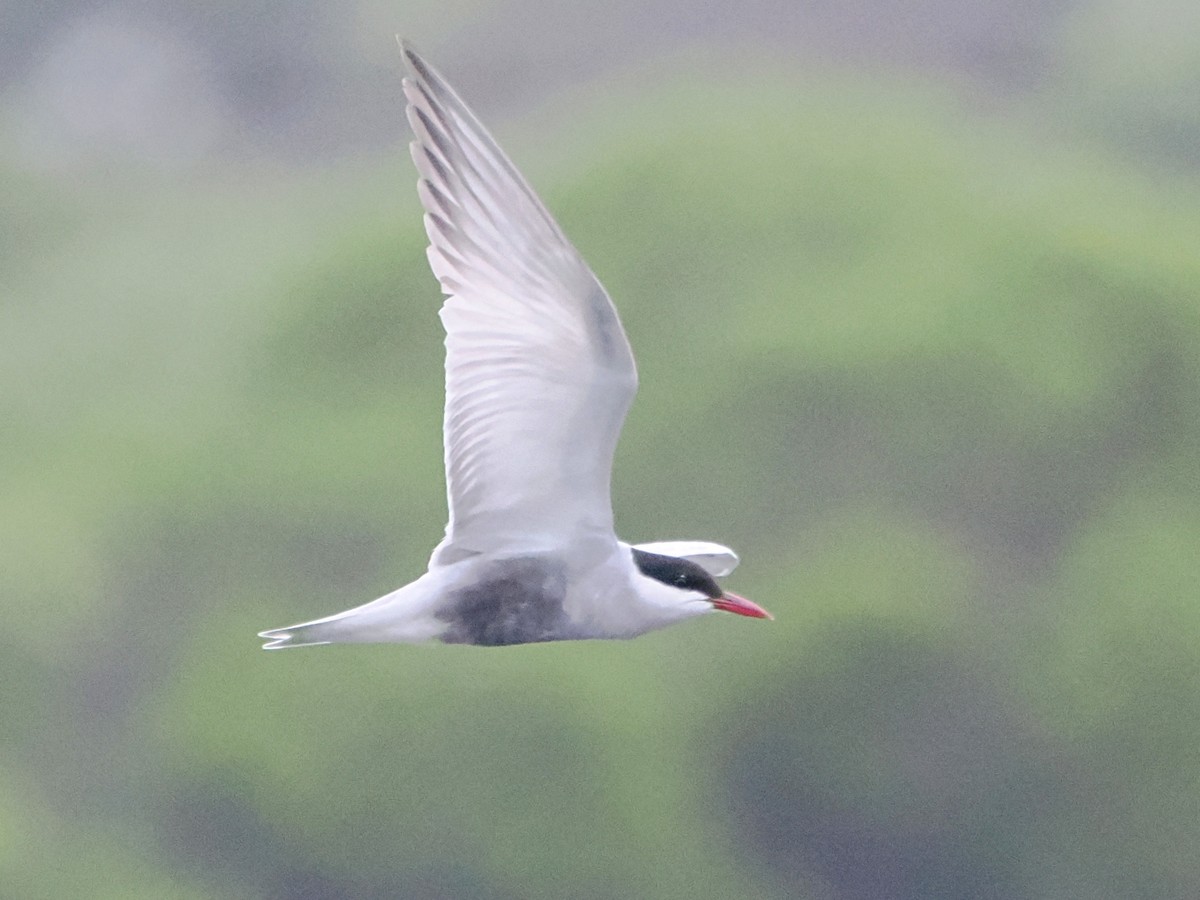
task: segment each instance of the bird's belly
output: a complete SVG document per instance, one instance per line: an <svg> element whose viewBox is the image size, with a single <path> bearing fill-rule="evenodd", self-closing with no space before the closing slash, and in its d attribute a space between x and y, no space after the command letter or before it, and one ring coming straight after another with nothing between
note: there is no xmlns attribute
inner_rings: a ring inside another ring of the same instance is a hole
<svg viewBox="0 0 1200 900"><path fill-rule="evenodd" d="M452 589L435 617L447 624L440 638L443 642L495 646L559 640L576 636L564 608L569 582L566 565L560 559L542 555L490 559L476 563L470 580Z"/></svg>

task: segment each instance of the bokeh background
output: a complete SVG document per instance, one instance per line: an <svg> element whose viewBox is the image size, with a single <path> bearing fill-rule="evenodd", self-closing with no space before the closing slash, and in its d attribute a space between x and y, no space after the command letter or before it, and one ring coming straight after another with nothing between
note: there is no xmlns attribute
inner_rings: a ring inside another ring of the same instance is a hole
<svg viewBox="0 0 1200 900"><path fill-rule="evenodd" d="M838 900L945 898L1197 898L1200 884L1200 6L1188 0L746 2L483 0L9 2L0 3L0 889L5 898L305 898L740 898ZM716 616L631 641L492 649L378 646L262 654L254 632L360 604L419 575L445 521L440 444L441 338L406 144L394 32L411 37L490 123L615 297L639 358L643 386L617 455L614 504L626 539L712 538L740 549L744 562L729 584L775 612L774 624Z"/></svg>

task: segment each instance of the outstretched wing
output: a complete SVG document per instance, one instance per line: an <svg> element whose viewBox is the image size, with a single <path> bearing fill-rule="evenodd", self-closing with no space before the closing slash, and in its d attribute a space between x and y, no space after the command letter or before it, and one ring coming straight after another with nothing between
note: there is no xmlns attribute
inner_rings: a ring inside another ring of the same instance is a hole
<svg viewBox="0 0 1200 900"><path fill-rule="evenodd" d="M420 176L418 186L429 240L428 259L447 297L440 314L446 333L445 460L450 516L445 539L435 552L431 565L445 564L481 552L554 548L582 529L612 534L610 479L614 449L638 383L632 353L611 299L543 205L476 117L434 69L401 40L408 77L404 80L408 118L416 136L410 148Z"/></svg>

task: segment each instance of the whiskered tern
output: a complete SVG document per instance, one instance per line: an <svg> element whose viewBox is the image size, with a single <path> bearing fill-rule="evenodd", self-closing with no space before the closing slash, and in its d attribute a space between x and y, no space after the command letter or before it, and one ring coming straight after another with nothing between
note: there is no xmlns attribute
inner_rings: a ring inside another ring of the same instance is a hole
<svg viewBox="0 0 1200 900"><path fill-rule="evenodd" d="M731 549L705 541L676 541L630 545L615 536L609 487L615 446L638 385L629 342L607 293L514 165L448 83L403 40L407 116L415 136L411 148L429 242L427 257L446 297L439 315L446 331L444 449L450 521L423 577L365 605L306 623L262 632L266 650L341 643L437 641L491 646L574 639L627 638L716 610L757 618L771 618L760 606L722 589L715 579L732 571L739 559Z"/></svg>

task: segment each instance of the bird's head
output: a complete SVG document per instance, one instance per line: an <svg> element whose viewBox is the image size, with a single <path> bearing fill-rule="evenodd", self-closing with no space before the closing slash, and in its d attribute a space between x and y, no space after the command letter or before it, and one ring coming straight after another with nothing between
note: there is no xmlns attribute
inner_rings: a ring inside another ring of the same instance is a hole
<svg viewBox="0 0 1200 900"><path fill-rule="evenodd" d="M654 603L661 605L678 605L683 615L720 610L748 617L773 619L769 612L749 600L723 590L712 575L699 564L688 559L645 551L631 547L634 564L643 576L669 589L665 591L655 584L653 592Z"/></svg>

